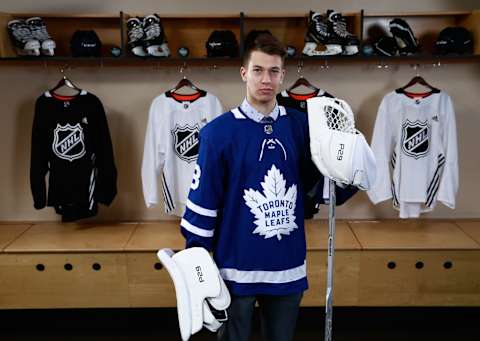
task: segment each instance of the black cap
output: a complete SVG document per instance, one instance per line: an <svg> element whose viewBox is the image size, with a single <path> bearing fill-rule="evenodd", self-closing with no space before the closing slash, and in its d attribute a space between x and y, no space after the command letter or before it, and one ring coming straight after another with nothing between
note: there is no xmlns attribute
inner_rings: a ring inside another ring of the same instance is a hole
<svg viewBox="0 0 480 341"><path fill-rule="evenodd" d="M228 30L214 30L210 35L206 43L207 57L238 57L238 43L235 35L232 31Z"/></svg>
<svg viewBox="0 0 480 341"><path fill-rule="evenodd" d="M77 30L73 35L70 42L71 50L73 57L100 57L102 44L96 33L92 30Z"/></svg>

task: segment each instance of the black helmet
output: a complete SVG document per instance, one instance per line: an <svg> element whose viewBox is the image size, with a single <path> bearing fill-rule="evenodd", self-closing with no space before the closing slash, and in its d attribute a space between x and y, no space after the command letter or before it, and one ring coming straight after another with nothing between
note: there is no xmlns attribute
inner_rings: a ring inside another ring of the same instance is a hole
<svg viewBox="0 0 480 341"><path fill-rule="evenodd" d="M460 54L473 54L473 38L471 32L463 27L447 27L441 31L435 43L436 52L439 54L447 54L451 53Z"/></svg>

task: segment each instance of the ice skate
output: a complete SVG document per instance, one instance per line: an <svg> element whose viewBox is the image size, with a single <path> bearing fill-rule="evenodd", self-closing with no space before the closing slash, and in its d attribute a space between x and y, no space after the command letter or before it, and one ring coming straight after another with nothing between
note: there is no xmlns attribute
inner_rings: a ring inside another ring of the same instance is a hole
<svg viewBox="0 0 480 341"><path fill-rule="evenodd" d="M39 41L33 37L32 33L27 25L24 20L11 20L7 25L9 34L16 49L18 55L27 56L40 56L40 51L41 45Z"/></svg>
<svg viewBox="0 0 480 341"><path fill-rule="evenodd" d="M166 40L164 31L160 21L160 17L156 14L148 16L144 18L143 23L143 28L145 35L144 41L144 45L149 55L156 57L166 57L170 56L170 51Z"/></svg>
<svg viewBox="0 0 480 341"><path fill-rule="evenodd" d="M343 50L339 40L333 37L327 21L321 14L321 13L310 11L308 22L308 30L305 39L305 44L302 54L309 56L325 56L341 54Z"/></svg>
<svg viewBox="0 0 480 341"><path fill-rule="evenodd" d="M27 24L34 39L38 40L41 45L41 54L48 56L54 56L55 52L56 44L54 40L50 36L47 30L45 23L42 18L38 17L33 17L26 20L26 24Z"/></svg>

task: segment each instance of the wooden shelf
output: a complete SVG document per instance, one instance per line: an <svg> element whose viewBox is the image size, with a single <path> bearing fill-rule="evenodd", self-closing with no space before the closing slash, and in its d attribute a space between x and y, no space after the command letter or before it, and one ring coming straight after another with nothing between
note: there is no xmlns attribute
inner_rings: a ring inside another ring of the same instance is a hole
<svg viewBox="0 0 480 341"><path fill-rule="evenodd" d="M39 16L45 19L50 18L61 18L82 19L114 19L119 20L119 13L109 13L111 14L105 13L50 13L46 12L44 13L10 13L9 15L16 18L27 18L35 16Z"/></svg>
<svg viewBox="0 0 480 341"><path fill-rule="evenodd" d="M206 58L205 43L213 30L233 30L239 44L239 57L243 52L243 38L253 29L268 29L286 45L294 46L297 50L297 57L287 59L289 63L303 61L313 62L364 63L387 61L391 63L415 63L437 61L448 63L463 63L480 62L480 10L470 11L416 12L366 12L362 11L343 13L347 20L348 30L366 42L373 42L382 34L388 34L388 22L395 17L405 17L420 42L422 50L421 54L404 57L365 56L361 55L351 56L300 57L304 42L308 13L236 13L202 16L188 13L160 15L172 56L168 58L141 58L134 56L128 51L126 23L128 18L136 16L143 17L148 13L93 14L9 13L0 13L0 26L6 26L7 22L14 18L25 18L40 15L45 19L48 31L57 44L56 57L16 57L6 30L0 35L0 65L9 65L13 62L38 63L97 63L101 65L129 65L136 66L156 64L166 66L185 62L198 65L207 64L238 65L240 58ZM433 54L433 44L441 30L446 26L463 26L474 33L475 45L474 56L438 56ZM102 41L102 58L71 58L69 42L74 31L81 30L95 30ZM187 46L190 51L190 58L178 58L177 53L178 47ZM110 51L113 46L122 47L122 54L119 58L111 56Z"/></svg>
<svg viewBox="0 0 480 341"><path fill-rule="evenodd" d="M436 12L420 11L418 12L364 12L364 17L369 17L367 18L374 17L429 17L450 16L468 16L473 12L465 11L442 11Z"/></svg>
<svg viewBox="0 0 480 341"><path fill-rule="evenodd" d="M311 251L327 251L328 241L328 220L305 220L305 230L307 242L307 249ZM344 221L336 221L336 237L335 246L337 250L360 250L361 246L349 226L348 222Z"/></svg>
<svg viewBox="0 0 480 341"><path fill-rule="evenodd" d="M161 16L161 22L171 54L174 59L177 55L177 50L181 47L187 47L189 50L189 56L193 59L206 57L206 42L213 31L218 30L229 30L234 33L239 44L239 55L240 53L240 43L243 39L241 30L242 26L241 22L242 18L241 13L232 15L210 16L192 16L187 15L175 16L171 15ZM122 26L123 46L127 46L127 29L126 24L129 18L137 16L143 17L146 15L134 15L122 12L121 15ZM124 48L123 55L135 57L131 52Z"/></svg>
<svg viewBox="0 0 480 341"><path fill-rule="evenodd" d="M93 223L24 223L20 224L6 223L0 224L0 245L5 253L48 253L71 252L79 253L106 252L153 252L161 248L168 247L179 250L184 248L186 242L180 232L178 219L154 222L108 223L97 224ZM480 250L480 234L477 230L480 222L469 220L396 220L358 221L338 220L337 224L336 249L345 251L378 250ZM328 224L327 220L305 220L305 228L307 239L307 250L312 251L327 251Z"/></svg>
<svg viewBox="0 0 480 341"><path fill-rule="evenodd" d="M70 41L75 31L80 30L94 30L102 43L101 56L108 56L112 47L117 46L122 46L121 34L121 18L119 14L114 15L78 14L40 14L47 26L47 30L51 37L55 40L56 44L55 54L59 57L70 56ZM5 27L0 36L0 46L5 47L0 49L0 57L7 57L16 58L16 53L12 46L6 27L8 22L13 19L26 19L30 17L39 16L39 13L0 13L0 26Z"/></svg>
<svg viewBox="0 0 480 341"><path fill-rule="evenodd" d="M465 233L476 241L476 242L480 244L480 221L459 221L455 223L465 232Z"/></svg>
<svg viewBox="0 0 480 341"><path fill-rule="evenodd" d="M161 248L184 249L178 221L96 224L57 223L25 224L0 223L0 245L5 249L0 254L0 267L2 287L0 294L0 309L34 308L153 307L176 307L176 300L172 281L157 259L155 252ZM396 220L375 221L337 221L335 264L335 305L340 306L478 306L480 302L480 271L478 265L480 258L479 222L470 220ZM327 222L323 220L308 220L306 224L307 250L307 268L310 287L302 301L302 306L324 306L327 269Z"/></svg>
<svg viewBox="0 0 480 341"><path fill-rule="evenodd" d="M480 250L480 245L459 228L454 222L444 221L412 221L408 220L404 221L394 220L390 221L366 222L350 222L349 224L364 250Z"/></svg>
<svg viewBox="0 0 480 341"><path fill-rule="evenodd" d="M140 223L137 227L134 234L125 247L125 252L137 252L142 251L149 252L163 248L170 248L174 250L181 250L185 248L185 240L180 232L180 221L175 220L173 221L168 221L145 223Z"/></svg>
<svg viewBox="0 0 480 341"><path fill-rule="evenodd" d="M56 223L42 223L31 226L27 231L17 238L5 248L4 252L9 253L81 253L104 252L122 252L138 224L136 223L92 224L70 223L66 224Z"/></svg>
<svg viewBox="0 0 480 341"><path fill-rule="evenodd" d="M4 252L2 251L26 231L27 231L31 224L0 224L0 252Z"/></svg>
<svg viewBox="0 0 480 341"><path fill-rule="evenodd" d="M376 41L382 36L391 36L389 29L389 22L394 18L402 18L406 20L414 33L419 42L420 49L425 54L434 54L434 46L440 32L447 27L463 26L472 32L475 40L474 45L474 54L480 54L480 38L476 37L480 34L480 10L468 12L463 11L425 12L399 12L377 13L363 12L363 29L362 31L363 41L371 43Z"/></svg>

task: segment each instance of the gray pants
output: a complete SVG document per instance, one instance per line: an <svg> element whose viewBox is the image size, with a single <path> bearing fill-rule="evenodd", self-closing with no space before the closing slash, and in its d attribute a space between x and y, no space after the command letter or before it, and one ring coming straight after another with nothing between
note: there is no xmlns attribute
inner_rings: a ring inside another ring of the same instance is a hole
<svg viewBox="0 0 480 341"><path fill-rule="evenodd" d="M228 310L228 316L229 320L222 326L217 335L217 341L248 341L250 338L253 314L255 303L258 300L261 322L262 340L267 341L292 341L294 335L298 312L300 303L303 293L282 296L264 295L252 296L232 296L232 302Z"/></svg>

